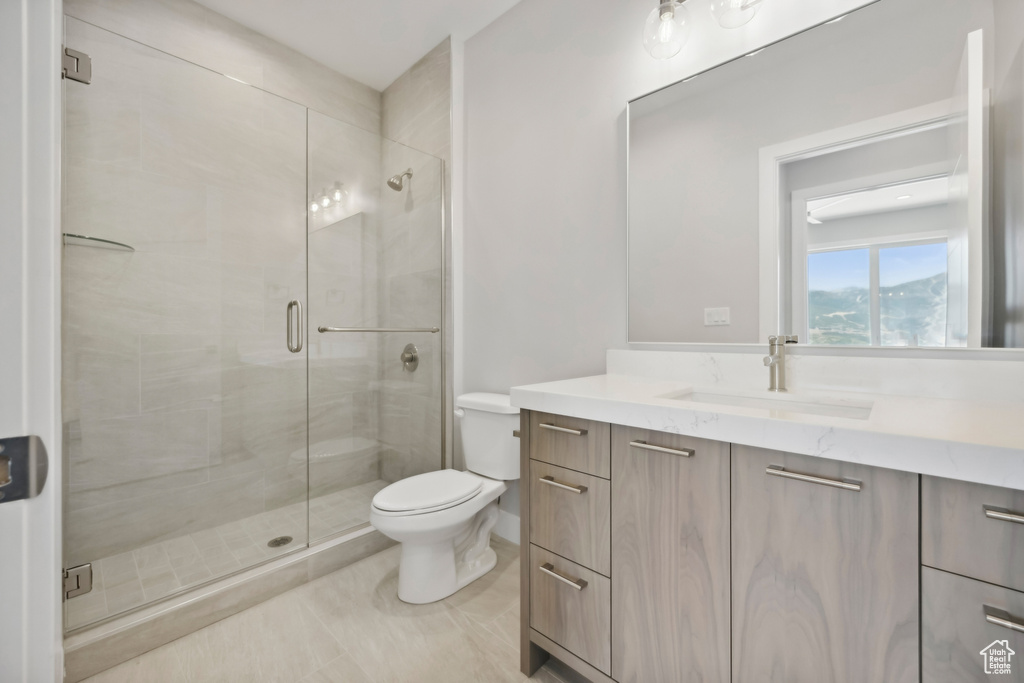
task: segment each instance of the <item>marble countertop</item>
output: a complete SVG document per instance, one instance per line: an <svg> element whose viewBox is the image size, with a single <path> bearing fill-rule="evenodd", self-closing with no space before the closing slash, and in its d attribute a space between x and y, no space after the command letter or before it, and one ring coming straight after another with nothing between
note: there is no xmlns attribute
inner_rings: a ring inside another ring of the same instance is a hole
<svg viewBox="0 0 1024 683"><path fill-rule="evenodd" d="M611 374L516 387L511 390L512 404L520 408L778 450L1024 490L1024 408L1017 404L847 392L796 392L781 394L696 386L684 382ZM832 414L811 414L817 405Z"/></svg>

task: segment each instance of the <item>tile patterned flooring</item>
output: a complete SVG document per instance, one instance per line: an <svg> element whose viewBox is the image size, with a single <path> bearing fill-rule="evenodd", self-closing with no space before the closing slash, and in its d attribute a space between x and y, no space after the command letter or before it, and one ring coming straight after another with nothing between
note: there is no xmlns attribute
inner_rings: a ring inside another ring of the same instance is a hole
<svg viewBox="0 0 1024 683"><path fill-rule="evenodd" d="M495 569L463 590L442 601L427 605L408 605L397 599L398 545L191 634L91 678L84 683L195 683L199 682L376 683L502 683L528 680L518 671L519 589L519 547L495 537L491 540L499 559ZM540 670L531 680L553 683L581 680L553 661Z"/></svg>
<svg viewBox="0 0 1024 683"><path fill-rule="evenodd" d="M307 523L306 503L304 501L247 518L106 558L93 562L93 591L68 601L66 619L70 630L148 603L293 550L305 542ZM376 480L313 499L309 505L309 525L318 537L330 535L368 522L371 499L388 482ZM278 536L292 536L296 542L277 548L267 547L267 541Z"/></svg>

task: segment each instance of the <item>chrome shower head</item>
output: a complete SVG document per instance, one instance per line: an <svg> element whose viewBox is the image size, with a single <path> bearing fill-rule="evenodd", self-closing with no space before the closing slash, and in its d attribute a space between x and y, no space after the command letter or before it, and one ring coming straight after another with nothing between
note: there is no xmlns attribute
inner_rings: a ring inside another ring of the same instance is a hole
<svg viewBox="0 0 1024 683"><path fill-rule="evenodd" d="M393 176L387 181L387 185L392 189L396 191L402 191L403 187L404 178L413 176L411 168L401 174Z"/></svg>

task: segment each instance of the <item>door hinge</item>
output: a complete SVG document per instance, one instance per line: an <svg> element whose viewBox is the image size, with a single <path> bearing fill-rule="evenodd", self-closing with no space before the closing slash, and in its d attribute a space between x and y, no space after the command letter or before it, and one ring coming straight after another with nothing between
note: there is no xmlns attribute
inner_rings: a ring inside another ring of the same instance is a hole
<svg viewBox="0 0 1024 683"><path fill-rule="evenodd" d="M91 58L85 53L74 50L70 48L65 48L62 57L62 77L81 82L87 84L91 83Z"/></svg>
<svg viewBox="0 0 1024 683"><path fill-rule="evenodd" d="M90 592L92 588L93 577L91 563L88 563L63 570L63 591L65 600Z"/></svg>

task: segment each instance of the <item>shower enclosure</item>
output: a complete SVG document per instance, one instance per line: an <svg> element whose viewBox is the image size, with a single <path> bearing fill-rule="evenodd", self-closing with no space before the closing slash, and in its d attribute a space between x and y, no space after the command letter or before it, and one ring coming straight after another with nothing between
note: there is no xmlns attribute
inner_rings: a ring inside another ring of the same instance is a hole
<svg viewBox="0 0 1024 683"><path fill-rule="evenodd" d="M65 472L65 566L91 565L92 590L66 601L66 629L72 631L152 603L367 524L371 497L389 482L443 466L443 240L442 163L438 159L285 99L68 16L66 42L92 57L93 81L65 88L63 304L63 396ZM389 177L407 172L398 191L387 184Z"/></svg>

